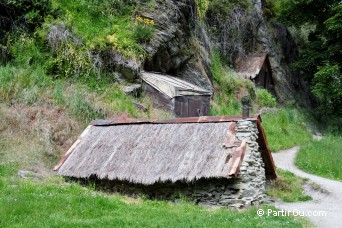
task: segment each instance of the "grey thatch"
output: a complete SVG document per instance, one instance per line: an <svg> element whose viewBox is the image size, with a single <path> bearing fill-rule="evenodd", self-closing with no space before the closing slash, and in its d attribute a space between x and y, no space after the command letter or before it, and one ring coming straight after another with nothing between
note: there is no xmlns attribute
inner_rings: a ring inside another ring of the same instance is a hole
<svg viewBox="0 0 342 228"><path fill-rule="evenodd" d="M175 77L158 73L146 72L142 72L142 73L141 77L144 82L150 85L163 94L170 98L173 98L179 96L193 95L197 96L206 95L212 95L212 93L200 87L183 80Z"/></svg>
<svg viewBox="0 0 342 228"><path fill-rule="evenodd" d="M257 77L261 70L267 59L267 54L263 53L259 54L257 54L248 56L240 57L235 61L235 67L237 74L247 79L254 79Z"/></svg>
<svg viewBox="0 0 342 228"><path fill-rule="evenodd" d="M226 141L229 131L230 125L236 123L226 122L220 123L195 123L173 124L138 124L103 126L89 126L87 130L83 133L79 141L71 149L67 158L58 170L59 175L80 178L87 178L95 174L99 179L120 180L126 180L134 183L151 184L158 182L170 181L175 182L179 180L191 181L202 178L220 177L224 177L228 178L229 165L233 166L237 164L228 163L227 158L236 151L236 147L226 147L223 145Z"/></svg>

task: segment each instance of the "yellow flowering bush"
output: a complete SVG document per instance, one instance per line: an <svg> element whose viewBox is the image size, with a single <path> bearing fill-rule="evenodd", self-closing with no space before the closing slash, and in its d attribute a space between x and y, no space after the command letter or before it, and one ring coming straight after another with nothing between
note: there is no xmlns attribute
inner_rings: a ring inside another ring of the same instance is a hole
<svg viewBox="0 0 342 228"><path fill-rule="evenodd" d="M154 20L146 17L143 17L139 15L139 16L136 17L136 20L137 24L134 31L134 36L137 41L141 43L145 43L150 41L150 40L154 34L155 28L154 26L155 24Z"/></svg>

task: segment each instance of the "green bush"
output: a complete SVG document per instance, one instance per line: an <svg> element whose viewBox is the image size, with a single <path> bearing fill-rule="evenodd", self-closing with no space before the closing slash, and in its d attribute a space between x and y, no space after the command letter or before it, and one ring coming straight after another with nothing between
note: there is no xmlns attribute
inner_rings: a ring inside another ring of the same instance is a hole
<svg viewBox="0 0 342 228"><path fill-rule="evenodd" d="M85 125L90 123L92 120L97 119L104 119L105 115L105 113L102 109L94 107L92 103L86 98L85 94L84 94L80 92L76 92L70 99L68 106L68 108L73 116L77 119L82 121Z"/></svg>
<svg viewBox="0 0 342 228"><path fill-rule="evenodd" d="M7 37L7 32L23 28L32 31L37 27L39 27L44 20L45 16L54 12L52 10L51 0L2 0L0 4L2 10L0 12L0 30L1 34L6 34L0 37L0 42L3 41L2 39Z"/></svg>
<svg viewBox="0 0 342 228"><path fill-rule="evenodd" d="M134 105L132 97L123 92L119 85L115 83L112 87L108 88L107 92L105 94L105 100L109 103L111 104L112 108L115 112L120 114L124 113L128 113L130 115L134 117L137 117L137 110L135 105Z"/></svg>
<svg viewBox="0 0 342 228"><path fill-rule="evenodd" d="M198 15L200 19L203 19L205 16L209 6L209 0L195 0L197 8Z"/></svg>
<svg viewBox="0 0 342 228"><path fill-rule="evenodd" d="M276 104L276 98L271 95L266 89L257 89L256 96L257 98L257 102L260 107L274 107Z"/></svg>
<svg viewBox="0 0 342 228"><path fill-rule="evenodd" d="M327 124L331 131L342 132L342 75L338 66L339 65L330 66L319 67L319 71L315 75L312 84L312 91L320 100L319 106L317 110L319 114L320 119Z"/></svg>
<svg viewBox="0 0 342 228"><path fill-rule="evenodd" d="M136 40L140 43L146 43L150 41L153 36L155 31L155 27L152 25L148 25L141 23L140 23L135 27L134 32L134 36Z"/></svg>
<svg viewBox="0 0 342 228"><path fill-rule="evenodd" d="M81 38L85 47L86 51L109 49L111 48L127 57L141 59L146 53L137 40L135 39L134 32L136 26L134 12L137 7L136 1L128 1L118 0L114 1L106 0L100 1L66 0L62 2L57 0L53 0L54 9L59 10L64 17L60 16L67 27L76 37ZM57 23L60 21L53 20L48 23Z"/></svg>
<svg viewBox="0 0 342 228"><path fill-rule="evenodd" d="M52 81L45 73L44 69L37 67L30 69L20 69L10 66L4 66L0 68L0 98L3 102L10 103L22 103L31 104L37 101L42 98L42 92L47 86L51 85Z"/></svg>

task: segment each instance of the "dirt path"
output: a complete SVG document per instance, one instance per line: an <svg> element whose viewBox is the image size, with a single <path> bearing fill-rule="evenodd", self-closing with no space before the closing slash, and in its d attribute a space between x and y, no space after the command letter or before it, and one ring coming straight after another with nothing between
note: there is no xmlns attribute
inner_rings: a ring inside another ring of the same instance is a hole
<svg viewBox="0 0 342 228"><path fill-rule="evenodd" d="M276 166L282 169L287 170L292 172L298 176L310 179L312 182L316 183L322 187L325 191L316 190L312 188L308 188L304 191L314 199L312 201L291 203L277 202L275 204L276 207L290 211L297 209L298 211L302 211L306 213L316 211L325 211L327 216L311 216L307 218L314 223L318 227L342 227L342 182L332 180L309 174L302 171L297 168L294 164L295 158L298 151L300 147L295 147L290 149L277 152L272 154L275 162Z"/></svg>

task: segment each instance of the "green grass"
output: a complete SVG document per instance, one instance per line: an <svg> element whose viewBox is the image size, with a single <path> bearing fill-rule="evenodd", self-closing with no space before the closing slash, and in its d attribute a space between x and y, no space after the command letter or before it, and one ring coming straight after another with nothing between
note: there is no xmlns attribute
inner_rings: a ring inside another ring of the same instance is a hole
<svg viewBox="0 0 342 228"><path fill-rule="evenodd" d="M306 123L306 116L300 111L296 109L292 108L282 108L284 109L279 109L267 113L262 116L263 126L265 130L267 137L268 143L272 152L275 152L282 149L290 148L295 146L304 144L310 141L312 137L307 128Z"/></svg>
<svg viewBox="0 0 342 228"><path fill-rule="evenodd" d="M296 176L292 173L288 171L280 170L282 169L277 169L278 178L270 183L270 185L266 193L271 196L273 196L281 199L285 202L289 202L306 201L311 200L313 199L309 196L304 194L303 191L303 185L307 179L301 178Z"/></svg>
<svg viewBox="0 0 342 228"><path fill-rule="evenodd" d="M301 147L296 159L296 165L301 169L307 172L321 176L342 181L342 165L341 167L342 159L342 136L335 136L331 135L326 137L319 141L312 141L308 144Z"/></svg>
<svg viewBox="0 0 342 228"><path fill-rule="evenodd" d="M11 165L0 165L0 202L1 206L0 213L0 227L7 227L118 227L236 227L274 227L279 226L298 227L302 227L302 221L292 217L285 217L267 216L259 217L256 212L258 208L253 208L240 212L226 209L214 210L208 210L183 201L179 204L172 204L164 201L136 200L117 195L106 195L81 187L76 184L70 184L66 183L60 178L55 177L48 179L39 180L31 179L20 179L16 177L17 166ZM263 210L272 209L276 209L274 207L264 206Z"/></svg>
<svg viewBox="0 0 342 228"><path fill-rule="evenodd" d="M245 95L249 94L253 100L254 96L254 89L253 85L251 81L239 78L235 71L224 64L224 61L217 50L214 50L212 54L211 65L211 72L213 76L214 86L214 95L211 110L211 115L215 116L220 115L240 115L242 111L241 112L241 107L240 102L236 97L242 94Z"/></svg>

